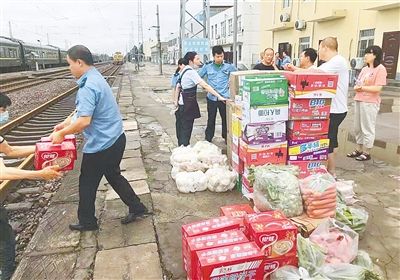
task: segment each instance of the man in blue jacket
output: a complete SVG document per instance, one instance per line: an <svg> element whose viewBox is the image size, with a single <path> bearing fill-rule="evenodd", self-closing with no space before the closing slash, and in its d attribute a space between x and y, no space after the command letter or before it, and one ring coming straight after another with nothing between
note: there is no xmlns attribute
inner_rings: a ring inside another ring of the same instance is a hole
<svg viewBox="0 0 400 280"><path fill-rule="evenodd" d="M230 95L229 88L229 77L231 72L237 71L237 69L231 64L224 62L224 51L222 46L214 46L212 49L212 53L214 60L204 65L199 71L199 75L203 78L207 75L208 84L224 97L229 99ZM222 137L226 140L227 135L226 112L226 103L222 101L218 101L216 97L209 92L207 95L207 106L208 116L207 127L205 133L205 139L210 142L212 141L215 131L215 124L217 111L218 109L222 122Z"/></svg>

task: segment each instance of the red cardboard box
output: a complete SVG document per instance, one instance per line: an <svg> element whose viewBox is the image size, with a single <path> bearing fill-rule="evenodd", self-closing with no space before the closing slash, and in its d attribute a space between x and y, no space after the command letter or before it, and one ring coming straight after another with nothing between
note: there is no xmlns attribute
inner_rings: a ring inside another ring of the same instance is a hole
<svg viewBox="0 0 400 280"><path fill-rule="evenodd" d="M246 204L239 204L237 205L232 205L224 206L220 207L220 210L221 216L226 216L240 218L244 218L247 214L251 214L255 213L253 209L250 205Z"/></svg>
<svg viewBox="0 0 400 280"><path fill-rule="evenodd" d="M303 141L291 140L289 141L289 145L288 152L289 156L294 155L308 154L311 153L325 149L329 148L329 139L318 139L320 140L308 141Z"/></svg>
<svg viewBox="0 0 400 280"><path fill-rule="evenodd" d="M338 75L334 74L322 73L315 73L293 72L285 71L284 76L288 79L289 85L289 91L290 97L297 99L298 98L334 98L336 94L337 83L338 79Z"/></svg>
<svg viewBox="0 0 400 280"><path fill-rule="evenodd" d="M326 167L327 165L327 161L288 161L288 165L295 165L299 167L300 171L299 172L299 176L297 176L301 179L307 177L312 174L317 173L327 173Z"/></svg>
<svg viewBox="0 0 400 280"><path fill-rule="evenodd" d="M251 214L247 215L244 217L244 221L245 231L244 230L245 235L249 237L250 229L250 224L253 223L264 222L268 221L284 219L285 220L287 219L283 212L279 210L272 210L274 211L269 211Z"/></svg>
<svg viewBox="0 0 400 280"><path fill-rule="evenodd" d="M285 257L270 259L265 259L262 264L260 270L261 271L260 275L263 277L258 279L268 280L270 279L270 275L275 271L281 267L288 265L298 267L298 259L295 255L291 257Z"/></svg>
<svg viewBox="0 0 400 280"><path fill-rule="evenodd" d="M238 154L235 153L237 152L232 151L232 169L236 171L239 174L243 174L244 168L244 163L242 159L240 159Z"/></svg>
<svg viewBox="0 0 400 280"><path fill-rule="evenodd" d="M319 136L328 134L329 126L329 119L325 119L327 120L301 120L289 121L288 120L287 125L291 139L296 140L296 137L300 137L310 135L315 136Z"/></svg>
<svg viewBox="0 0 400 280"><path fill-rule="evenodd" d="M321 98L301 99L289 98L289 120L293 120L316 119L329 119L331 102L331 98Z"/></svg>
<svg viewBox="0 0 400 280"><path fill-rule="evenodd" d="M50 142L40 142L36 143L35 155L34 164L36 170L40 170L48 166L59 165L61 171L73 170L74 166L74 161L76 158L76 146L72 142L68 141L64 141L63 143L54 145Z"/></svg>
<svg viewBox="0 0 400 280"><path fill-rule="evenodd" d="M221 232L229 230L239 230L241 225L239 220L231 217L222 216L206 220L196 222L188 224L182 226L182 245L183 263L183 267L186 272L187 270L187 265L185 261L188 257L186 255L188 251L187 246L187 238L190 237L215 233Z"/></svg>
<svg viewBox="0 0 400 280"><path fill-rule="evenodd" d="M74 134L70 134L65 136L63 142L65 141L70 142L72 142L74 144L75 148L77 147L76 138ZM40 141L43 142L52 142L50 138L51 137L42 137ZM77 153L75 149L75 159L77 159Z"/></svg>
<svg viewBox="0 0 400 280"><path fill-rule="evenodd" d="M298 155L289 155L288 158L289 161L324 161L328 160L329 149L321 149L323 150L314 151L309 153L305 153Z"/></svg>
<svg viewBox="0 0 400 280"><path fill-rule="evenodd" d="M323 139L329 138L327 134L319 135L301 135L303 136L294 135L293 131L289 130L288 129L288 134L287 140L292 141L302 141L306 142L318 140Z"/></svg>
<svg viewBox="0 0 400 280"><path fill-rule="evenodd" d="M197 252L198 261L197 280L222 280L229 279L258 280L257 275L263 261L263 256L260 250L254 242L249 242L200 251Z"/></svg>
<svg viewBox="0 0 400 280"><path fill-rule="evenodd" d="M267 163L276 164L285 164L287 156L287 141L283 142L270 144L250 145L246 143L241 139L240 140L239 153L239 157L243 160L245 164L250 165L257 165L255 166L262 165Z"/></svg>
<svg viewBox="0 0 400 280"><path fill-rule="evenodd" d="M253 188L251 184L245 176L243 174L242 179L242 194L245 195L245 196L250 194L253 193Z"/></svg>
<svg viewBox="0 0 400 280"><path fill-rule="evenodd" d="M228 231L206 235L191 237L187 238L188 248L187 258L186 261L188 270L187 271L187 279L196 279L198 261L196 252L202 250L227 246L235 244L244 243L249 241L242 231L238 230L231 230Z"/></svg>
<svg viewBox="0 0 400 280"><path fill-rule="evenodd" d="M285 220L281 219L279 220L272 220L261 222L256 222L250 223L249 232L250 240L254 241L261 249L261 250L267 258L274 258L286 256L296 256L297 251L296 249L297 227L291 223L291 221L287 219Z"/></svg>

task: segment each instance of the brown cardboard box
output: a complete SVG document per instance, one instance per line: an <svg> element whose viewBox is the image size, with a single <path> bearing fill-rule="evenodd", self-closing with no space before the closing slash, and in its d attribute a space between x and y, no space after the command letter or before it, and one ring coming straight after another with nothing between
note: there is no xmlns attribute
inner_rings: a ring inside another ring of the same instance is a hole
<svg viewBox="0 0 400 280"><path fill-rule="evenodd" d="M232 123L232 118L233 106L234 104L230 102L228 102L226 108L227 127L227 154L228 162L229 166L232 166Z"/></svg>
<svg viewBox="0 0 400 280"><path fill-rule="evenodd" d="M300 216L294 217L289 219L297 226L299 233L304 237L309 237L309 235L313 232L316 227L327 219L327 218L318 219L314 219L309 217L304 213Z"/></svg>

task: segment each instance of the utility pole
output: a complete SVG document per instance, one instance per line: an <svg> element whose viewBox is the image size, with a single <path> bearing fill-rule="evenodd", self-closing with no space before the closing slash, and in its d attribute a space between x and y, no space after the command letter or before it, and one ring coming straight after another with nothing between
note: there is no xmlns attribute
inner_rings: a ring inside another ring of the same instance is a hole
<svg viewBox="0 0 400 280"><path fill-rule="evenodd" d="M157 10L156 14L157 18L157 38L159 53L159 63L160 75L162 75L163 74L162 69L162 49L160 37L160 29L159 12L159 5L157 5Z"/></svg>
<svg viewBox="0 0 400 280"><path fill-rule="evenodd" d="M237 35L238 31L237 20L237 0L234 0L234 7L233 24L233 62L235 66L236 68L237 66Z"/></svg>
<svg viewBox="0 0 400 280"><path fill-rule="evenodd" d="M49 35L50 34L46 33L47 37L47 45L50 45L49 39Z"/></svg>
<svg viewBox="0 0 400 280"><path fill-rule="evenodd" d="M179 57L181 58L184 56L183 51L183 42L185 34L185 27L186 19L185 21L186 11L186 0L180 0L180 26L179 45Z"/></svg>
<svg viewBox="0 0 400 280"><path fill-rule="evenodd" d="M10 38L13 38L12 32L11 21L7 22L9 23L9 34Z"/></svg>

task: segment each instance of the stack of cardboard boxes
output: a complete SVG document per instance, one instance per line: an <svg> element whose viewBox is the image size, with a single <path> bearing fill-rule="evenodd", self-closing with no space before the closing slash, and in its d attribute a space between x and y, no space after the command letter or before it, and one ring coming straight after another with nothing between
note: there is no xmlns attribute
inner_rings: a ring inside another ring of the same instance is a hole
<svg viewBox="0 0 400 280"><path fill-rule="evenodd" d="M288 152L288 165L298 165L300 170L300 174L299 178L303 178L315 172L326 172L321 166L326 166L328 157L329 138L328 140L329 119L331 99L335 97L337 84L337 75L321 73L283 72L289 83L289 120L287 124Z"/></svg>
<svg viewBox="0 0 400 280"><path fill-rule="evenodd" d="M252 187L248 179L248 167L262 165L269 163L274 164L286 164L287 152L286 129L286 122L288 119L288 86L286 78L280 72L272 71L260 71L256 72L237 72L232 75L230 87L231 91L231 96L234 96L235 103L230 106L232 114L231 119L230 136L228 135L232 140L228 145L231 149L228 148L228 157L230 156L233 169L238 173L242 183L242 193L247 194L252 192Z"/></svg>

